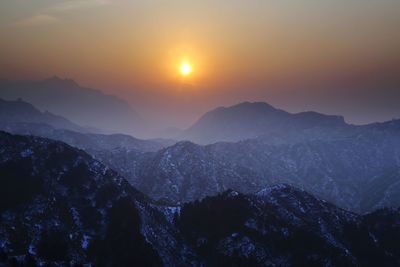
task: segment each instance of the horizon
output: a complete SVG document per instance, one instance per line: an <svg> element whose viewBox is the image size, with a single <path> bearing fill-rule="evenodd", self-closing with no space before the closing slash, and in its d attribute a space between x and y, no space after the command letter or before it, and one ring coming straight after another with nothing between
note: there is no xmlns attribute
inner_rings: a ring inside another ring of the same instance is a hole
<svg viewBox="0 0 400 267"><path fill-rule="evenodd" d="M161 130L175 129L184 130L189 128L192 126L207 113L218 109L219 108L228 108L247 103L253 104L262 103L271 106L275 109L282 110L291 114L314 112L324 115L342 117L347 124L361 126L376 123L388 122L394 120L400 120L400 115L396 116L378 119L379 120L369 120L360 122L351 120L346 117L346 115L342 114L338 111L337 113L329 113L314 109L294 110L284 108L266 100L261 99L251 100L242 100L232 101L231 103L212 106L204 111L200 111L192 116L192 120L187 120L185 124L176 125L170 124L166 121L162 122L160 127L153 127L153 125L161 123L158 121L152 121L152 118L146 115L150 115L143 112L134 105L128 101L121 95L117 94L113 94L113 92L108 92L101 89L82 85L80 82L70 77L66 77L64 78L57 75L53 75L43 79L32 79L18 80L2 79L1 81L18 83L19 82L40 82L52 80L67 81L76 83L81 88L95 90L100 92L105 95L115 96L124 101L127 101L131 106L135 112L137 112L140 118L145 120L146 124L152 125L151 127L157 132ZM42 111L49 111L35 105L28 100L26 100L21 97L14 99L3 99L0 94L0 99L11 101L22 99L21 100L32 105ZM59 115L56 112L55 115Z"/></svg>
<svg viewBox="0 0 400 267"><path fill-rule="evenodd" d="M0 79L18 80L23 79L40 80L55 75L72 78L84 87L95 88L125 99L149 119L165 126L182 127L187 126L202 114L213 107L231 105L245 101L265 101L288 111L297 112L312 110L328 114L341 114L350 122L359 124L389 120L400 115L400 108L396 100L400 98L400 31L400 2L388 0L367 2L359 0L326 2L316 1L282 1L274 3L263 1L220 1L184 2L177 0L169 1L167 6L163 0L147 1L103 0L42 0L31 2L6 0L0 3L0 31L3 41L0 45ZM186 63L190 73L182 76L181 67Z"/></svg>

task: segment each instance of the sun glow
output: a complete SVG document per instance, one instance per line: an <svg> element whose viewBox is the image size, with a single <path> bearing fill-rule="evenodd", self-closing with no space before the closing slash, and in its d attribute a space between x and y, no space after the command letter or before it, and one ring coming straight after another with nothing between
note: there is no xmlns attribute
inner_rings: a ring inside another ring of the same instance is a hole
<svg viewBox="0 0 400 267"><path fill-rule="evenodd" d="M182 64L180 68L180 71L183 76L187 76L192 72L192 68L190 64L185 62L183 63Z"/></svg>

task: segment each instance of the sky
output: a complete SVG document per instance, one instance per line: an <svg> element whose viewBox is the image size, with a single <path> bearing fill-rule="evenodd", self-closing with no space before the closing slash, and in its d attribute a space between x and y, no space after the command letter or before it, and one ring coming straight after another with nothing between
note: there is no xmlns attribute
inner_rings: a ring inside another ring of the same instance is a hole
<svg viewBox="0 0 400 267"><path fill-rule="evenodd" d="M187 127L204 112L221 105L230 105L245 101L265 101L280 108L293 112L313 110L325 113L344 115L347 121L356 124L400 118L400 1L396 0L212 0L193 1L184 0L1 0L0 5L0 79L43 79L55 75L76 80L81 85L100 89L108 93L116 94L128 100L144 117L166 126ZM183 62L188 62L192 68L190 75L184 77L178 69Z"/></svg>

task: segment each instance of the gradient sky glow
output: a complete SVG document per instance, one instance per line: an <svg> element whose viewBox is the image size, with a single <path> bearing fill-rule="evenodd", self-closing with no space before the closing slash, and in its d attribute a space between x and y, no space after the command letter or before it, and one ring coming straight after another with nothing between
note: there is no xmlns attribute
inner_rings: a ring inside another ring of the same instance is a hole
<svg viewBox="0 0 400 267"><path fill-rule="evenodd" d="M247 100L261 100L291 111L314 110L327 113L345 115L348 121L359 123L400 117L400 5L400 0L280 0L222 0L218 1L150 0L137 1L115 0L1 0L0 5L0 78L13 79L41 79L55 75L74 79L83 85L102 89L125 97L146 116L163 121L166 125L187 126L204 111L219 105L228 105ZM183 79L179 71L180 62L187 60L192 65L193 71L189 77Z"/></svg>

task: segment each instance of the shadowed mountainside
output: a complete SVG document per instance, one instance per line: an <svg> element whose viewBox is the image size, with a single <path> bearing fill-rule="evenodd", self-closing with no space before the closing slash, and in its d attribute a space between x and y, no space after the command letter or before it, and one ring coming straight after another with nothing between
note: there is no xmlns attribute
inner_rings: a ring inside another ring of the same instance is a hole
<svg viewBox="0 0 400 267"><path fill-rule="evenodd" d="M400 262L400 252L397 241L400 236L400 211L385 209L362 216L340 209L305 192L286 185L279 185L263 189L256 194L245 195L229 190L217 196L186 204L182 208L163 206L155 203L132 187L119 175L85 153L62 143L41 138L18 136L0 132L0 264L8 266L47 264L63 265L67 264L113 266L333 266L397 266Z"/></svg>
<svg viewBox="0 0 400 267"><path fill-rule="evenodd" d="M383 206L396 207L400 206L400 133L394 121L385 124L367 126L362 132L348 137L332 139L313 139L295 143L271 144L258 139L232 143L217 143L205 146L197 145L190 142L181 142L156 152L136 156L120 150L106 153L98 153L97 157L125 175L133 185L155 199L162 199L177 203L191 201L221 192L229 188L245 193L255 192L263 187L280 183L288 183L305 189L344 208L361 212L367 212Z"/></svg>

